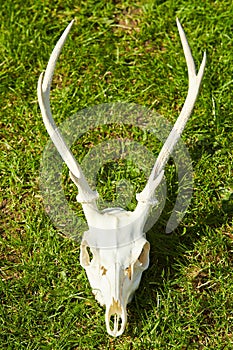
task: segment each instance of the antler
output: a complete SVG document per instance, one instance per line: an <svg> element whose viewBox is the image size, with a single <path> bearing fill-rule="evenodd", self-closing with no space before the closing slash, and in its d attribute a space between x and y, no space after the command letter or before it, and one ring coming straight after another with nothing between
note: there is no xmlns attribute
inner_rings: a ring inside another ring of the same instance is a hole
<svg viewBox="0 0 233 350"><path fill-rule="evenodd" d="M84 203L92 202L98 198L98 193L90 188L80 166L76 161L60 132L53 119L50 106L50 89L56 63L59 55L74 21L74 19L67 27L58 41L50 57L45 73L40 75L38 83L38 98L44 123L49 134L58 151L70 170L70 176L77 186L79 190L78 201ZM180 114L175 124L163 146L161 151L151 172L150 176L146 185L142 192L136 195L138 202L153 202L153 198L154 192L162 180L165 166L169 158L183 131L189 117L193 109L199 90L204 71L206 60L206 54L204 53L203 59L197 75L194 62L189 45L182 27L177 18L177 24L187 64L189 81L189 87L186 99Z"/></svg>
<svg viewBox="0 0 233 350"><path fill-rule="evenodd" d="M50 92L51 84L57 60L59 55L68 35L71 28L73 24L74 20L69 24L58 41L50 57L45 73L41 73L38 82L38 88L37 90L39 103L44 123L46 127L47 131L51 138L58 151L68 167L70 171L70 176L77 186L79 190L78 201L84 203L88 203L93 201L97 199L98 195L97 191L92 191L88 184L79 164L76 161L68 146L67 145L53 119L51 110L50 105Z"/></svg>
<svg viewBox="0 0 233 350"><path fill-rule="evenodd" d="M203 75L206 62L206 53L204 52L203 58L198 74L196 72L195 65L188 42L183 29L178 19L176 19L179 32L187 65L188 70L189 84L188 93L184 104L180 114L176 122L163 146L161 150L154 166L151 172L150 176L146 185L142 192L136 195L137 200L141 202L150 202L155 190L159 184L162 179L162 175L164 171L165 166L174 148L178 141L191 114L194 107L195 102L197 98L199 90Z"/></svg>

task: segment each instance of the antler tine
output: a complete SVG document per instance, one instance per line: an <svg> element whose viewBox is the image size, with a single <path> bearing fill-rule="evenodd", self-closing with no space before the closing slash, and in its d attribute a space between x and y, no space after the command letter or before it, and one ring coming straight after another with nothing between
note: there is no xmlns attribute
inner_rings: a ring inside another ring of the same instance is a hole
<svg viewBox="0 0 233 350"><path fill-rule="evenodd" d="M187 64L189 80L189 86L190 88L190 83L195 82L196 79L198 84L199 81L199 83L198 90L204 73L204 70L206 62L206 52L204 52L203 59L198 73L196 76L196 70L195 65L189 44L188 43L185 33L178 19L178 17L176 20L179 33L180 36L183 49Z"/></svg>
<svg viewBox="0 0 233 350"><path fill-rule="evenodd" d="M162 179L161 173L164 171L164 168L173 150L179 139L190 116L197 98L201 82L204 72L206 61L206 53L204 52L203 59L198 73L197 75L194 62L188 42L183 29L178 19L177 20L177 24L183 48L184 53L186 60L188 70L189 84L188 93L184 104L180 114L161 150L154 166L151 173L147 183L144 189L141 193L137 194L138 201L148 201L154 193L155 188L159 185L158 178Z"/></svg>
<svg viewBox="0 0 233 350"><path fill-rule="evenodd" d="M93 200L97 198L98 194L94 191L92 191L87 182L79 164L76 161L74 157L62 136L52 116L50 105L50 92L51 84L57 60L71 28L73 24L74 20L72 20L65 30L55 46L50 57L45 73L41 73L38 82L37 95L38 93L38 99L44 123L48 133L61 156L70 170L70 174L72 179L78 187L79 191L79 202L88 202Z"/></svg>

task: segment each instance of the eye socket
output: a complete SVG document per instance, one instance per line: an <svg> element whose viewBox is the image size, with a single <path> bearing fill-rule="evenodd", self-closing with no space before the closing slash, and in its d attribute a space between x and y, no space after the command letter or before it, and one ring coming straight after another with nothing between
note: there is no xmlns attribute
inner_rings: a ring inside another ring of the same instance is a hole
<svg viewBox="0 0 233 350"><path fill-rule="evenodd" d="M141 267L147 266L149 263L149 252L150 246L149 242L146 242L143 247L141 252L138 258L139 263L143 266Z"/></svg>
<svg viewBox="0 0 233 350"><path fill-rule="evenodd" d="M86 251L88 255L89 259L89 265L93 259L93 254L90 247L88 246L86 246Z"/></svg>
<svg viewBox="0 0 233 350"><path fill-rule="evenodd" d="M87 244L88 243L84 242L81 244L80 259L81 265L84 267L86 267L90 265L93 259L94 258L93 253L91 249Z"/></svg>
<svg viewBox="0 0 233 350"><path fill-rule="evenodd" d="M129 280L132 280L133 275L135 266L139 267L140 269L142 268L143 270L147 268L149 264L149 252L150 246L149 242L146 242L143 247L136 261L125 269L125 275L128 276Z"/></svg>

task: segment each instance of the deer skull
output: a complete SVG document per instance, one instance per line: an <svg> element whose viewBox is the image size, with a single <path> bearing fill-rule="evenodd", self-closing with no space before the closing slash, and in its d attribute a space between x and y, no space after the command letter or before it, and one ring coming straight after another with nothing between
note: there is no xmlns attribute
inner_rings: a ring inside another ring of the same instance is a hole
<svg viewBox="0 0 233 350"><path fill-rule="evenodd" d="M106 209L102 211L98 210L96 202L99 194L91 189L81 169L59 131L53 119L50 106L50 87L57 59L73 23L73 20L68 26L58 41L50 57L45 73L40 75L38 83L38 99L44 123L48 132L58 151L70 170L70 176L78 189L77 201L81 203L88 225L89 230L84 233L81 244L80 261L85 270L96 299L106 307L105 318L107 332L114 337L123 334L126 325L127 317L126 306L131 300L135 291L138 287L141 279L142 273L149 266L149 253L150 245L145 236L144 227L150 211L156 203L154 195L156 189L162 181L166 164L175 146L181 135L194 106L199 90L205 67L206 56L205 53L200 68L197 74L189 46L182 28L177 18L177 24L188 68L189 84L188 94L180 114L175 124L163 146L152 170L147 183L142 192L136 195L138 203L134 211L130 212L119 208Z"/></svg>
<svg viewBox="0 0 233 350"><path fill-rule="evenodd" d="M125 222L132 219L130 213L121 209L110 209L101 213L95 213L98 218L98 222L103 224L99 228L94 227L84 234L81 244L81 257L80 255L81 264L85 269L95 297L101 305L105 305L106 309L105 318L108 333L112 335L119 335L123 333L127 318L126 305L132 299L134 291L138 288L142 273L149 266L149 242L141 234L142 228L137 225L137 220L133 219L130 225ZM113 324L113 329L111 329L110 321L112 316L114 317ZM129 240L127 243L125 237Z"/></svg>
<svg viewBox="0 0 233 350"><path fill-rule="evenodd" d="M105 318L107 332L113 336L118 336L122 334L125 328L127 317L126 307L127 303L131 301L134 293L138 287L140 282L142 273L149 265L149 243L144 237L133 243L130 246L107 249L90 248L93 255L93 258L91 262L87 249L88 245L87 240L83 240L81 244L81 265L84 267L91 286L96 299L101 305L106 307ZM113 329L111 329L111 317L114 316L113 323Z"/></svg>

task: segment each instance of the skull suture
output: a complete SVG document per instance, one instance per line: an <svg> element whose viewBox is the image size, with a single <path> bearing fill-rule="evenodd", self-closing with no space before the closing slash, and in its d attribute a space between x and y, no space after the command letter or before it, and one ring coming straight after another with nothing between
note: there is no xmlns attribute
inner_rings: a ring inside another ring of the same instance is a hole
<svg viewBox="0 0 233 350"><path fill-rule="evenodd" d="M73 23L70 23L58 41L52 53L44 75L42 73L38 82L38 98L44 123L51 138L61 156L70 170L70 176L78 188L77 201L81 203L90 230L84 233L81 245L81 253L80 258L81 264L85 269L94 294L97 300L106 307L105 320L108 333L113 336L118 336L122 334L125 328L127 316L126 305L132 298L135 291L139 285L142 273L149 266L149 242L145 239L144 227L150 211L156 202L154 195L156 189L160 184L164 174L164 169L171 154L180 137L194 106L202 79L206 60L205 53L198 73L196 74L195 66L188 43L183 30L177 19L177 24L188 68L189 84L188 93L184 105L176 122L160 152L144 190L136 196L138 203L134 211L126 211L120 208L107 209L103 211L98 210L96 202L98 194L90 188L80 166L76 161L58 129L53 119L50 106L50 87L57 59Z"/></svg>

